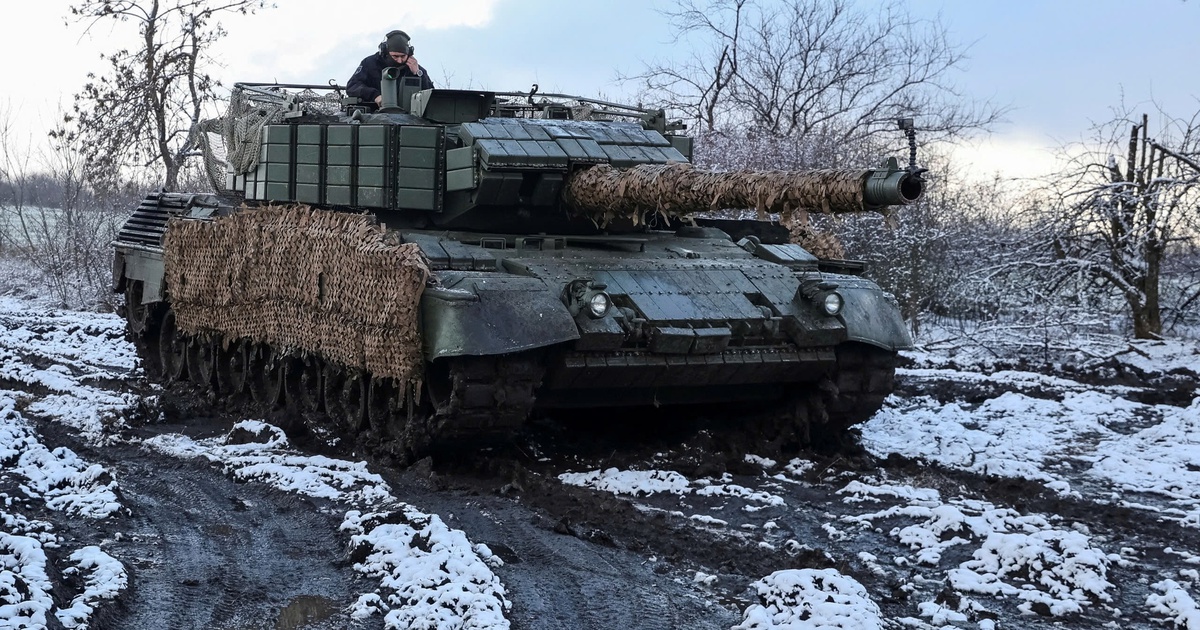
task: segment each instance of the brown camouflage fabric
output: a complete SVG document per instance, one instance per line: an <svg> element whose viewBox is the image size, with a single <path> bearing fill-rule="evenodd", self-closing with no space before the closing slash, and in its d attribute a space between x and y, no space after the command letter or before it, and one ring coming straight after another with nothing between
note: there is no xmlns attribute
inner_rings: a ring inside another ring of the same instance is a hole
<svg viewBox="0 0 1200 630"><path fill-rule="evenodd" d="M172 219L163 241L167 288L179 328L189 334L220 333L226 341L246 339L284 349L315 353L345 366L365 369L377 377L390 377L406 383L421 378L422 352L418 321L420 296L431 272L417 244L401 243L367 215L315 210L306 206L275 206L242 210L214 220Z"/></svg>

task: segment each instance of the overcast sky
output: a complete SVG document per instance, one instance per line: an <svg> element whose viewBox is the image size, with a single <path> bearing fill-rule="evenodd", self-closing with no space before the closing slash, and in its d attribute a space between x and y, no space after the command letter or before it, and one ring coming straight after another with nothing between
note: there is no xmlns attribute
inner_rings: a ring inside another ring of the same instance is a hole
<svg viewBox="0 0 1200 630"><path fill-rule="evenodd" d="M672 45L668 21L655 10L671 6L670 0L441 0L437 2L276 0L276 7L251 16L224 19L229 35L214 52L224 65L220 73L224 81L336 82L344 84L361 58L373 51L388 29L408 30L420 61L441 86L523 90L537 82L542 90L619 98L634 92L636 86L618 84L617 73L637 73L645 61L669 59L686 52ZM1189 116L1200 109L1200 70L1195 62L1200 21L1200 2L1179 0L912 0L906 4L917 17L940 18L954 40L969 48L969 60L953 79L965 93L1013 107L1007 119L974 155L978 170L1022 176L1049 167L1049 150L1085 136L1090 124L1108 119L1112 108L1122 102L1134 105L1156 100L1175 116ZM98 53L134 43L128 30L101 25L85 33L83 24L65 22L70 0L8 1L0 25L0 104L37 145L88 71L99 71ZM875 6L876 0L857 0L860 7Z"/></svg>

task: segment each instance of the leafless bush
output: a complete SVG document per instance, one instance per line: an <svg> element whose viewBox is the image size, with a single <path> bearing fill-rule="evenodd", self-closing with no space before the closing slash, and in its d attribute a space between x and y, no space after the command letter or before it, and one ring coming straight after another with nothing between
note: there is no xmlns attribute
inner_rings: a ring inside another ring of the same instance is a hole
<svg viewBox="0 0 1200 630"><path fill-rule="evenodd" d="M0 181L6 194L0 200L0 254L22 259L38 271L54 300L64 307L111 309L113 304L110 288L111 278L111 243L129 206L116 199L102 200L91 195L84 184L82 151L76 146L64 145L34 160L29 151L18 151L16 130L6 111L0 114Z"/></svg>

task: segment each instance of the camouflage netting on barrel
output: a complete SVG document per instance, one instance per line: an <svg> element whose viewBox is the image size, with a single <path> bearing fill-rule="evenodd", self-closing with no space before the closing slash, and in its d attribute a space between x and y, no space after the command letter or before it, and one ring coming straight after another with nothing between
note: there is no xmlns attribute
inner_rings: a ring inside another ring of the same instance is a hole
<svg viewBox="0 0 1200 630"><path fill-rule="evenodd" d="M602 226L620 218L639 222L643 213L652 211L667 217L685 217L694 213L726 209L757 209L762 215L779 213L785 221L794 213L843 213L864 211L864 183L871 170L818 170L798 172L770 171L745 171L719 172L696 168L689 164L671 163L642 165L627 169L617 169L607 165L598 165L572 174L564 190L565 201L580 213Z"/></svg>
<svg viewBox="0 0 1200 630"><path fill-rule="evenodd" d="M430 272L417 245L400 243L366 215L321 211L302 206L246 209L212 221L172 219L164 240L166 280L178 327L191 334L218 332L226 339L247 339L281 348L313 352L343 365L365 369L377 376L409 381L421 378L421 342L417 325L420 295Z"/></svg>

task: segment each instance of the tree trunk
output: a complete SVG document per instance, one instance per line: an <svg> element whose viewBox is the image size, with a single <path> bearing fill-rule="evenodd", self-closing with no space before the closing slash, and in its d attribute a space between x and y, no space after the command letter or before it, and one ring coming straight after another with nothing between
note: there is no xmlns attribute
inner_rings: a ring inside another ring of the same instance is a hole
<svg viewBox="0 0 1200 630"><path fill-rule="evenodd" d="M1151 243L1146 248L1145 254L1146 260L1146 274L1143 281L1143 302L1139 310L1135 306L1134 319L1134 328L1135 338L1144 339L1161 339L1162 327L1159 289L1162 253Z"/></svg>

